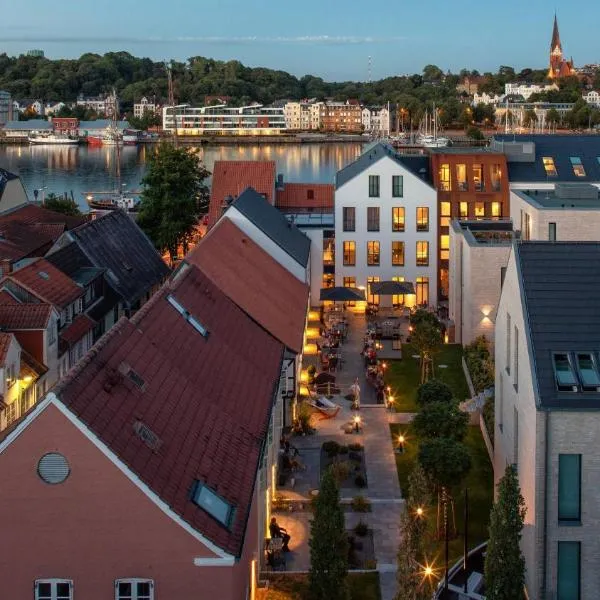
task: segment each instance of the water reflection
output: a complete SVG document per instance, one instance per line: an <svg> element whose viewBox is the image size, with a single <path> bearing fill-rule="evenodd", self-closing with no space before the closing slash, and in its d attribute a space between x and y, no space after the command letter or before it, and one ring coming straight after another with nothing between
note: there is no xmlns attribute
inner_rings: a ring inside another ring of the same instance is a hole
<svg viewBox="0 0 600 600"><path fill-rule="evenodd" d="M83 192L113 189L116 185L115 167L116 151L115 147L59 146L0 146L0 165L21 175L29 195L33 198L33 189L46 187L47 192L72 193L81 206L86 207ZM324 143L320 144L270 144L203 146L197 148L200 157L211 172L216 160L272 160L276 162L277 173L282 173L286 181L332 183L336 172L357 157L362 147L361 143ZM139 189L144 172L148 153L153 150L150 146L126 146L121 149L121 179L128 189Z"/></svg>

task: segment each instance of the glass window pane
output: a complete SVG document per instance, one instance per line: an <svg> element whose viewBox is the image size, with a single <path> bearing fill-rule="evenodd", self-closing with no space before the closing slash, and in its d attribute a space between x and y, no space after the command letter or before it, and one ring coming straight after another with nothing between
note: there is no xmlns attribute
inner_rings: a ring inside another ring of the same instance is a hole
<svg viewBox="0 0 600 600"><path fill-rule="evenodd" d="M467 169L466 164L456 164L456 174L458 190L461 191L468 191L467 174Z"/></svg>
<svg viewBox="0 0 600 600"><path fill-rule="evenodd" d="M49 600L51 597L51 583L37 583L37 594L39 600Z"/></svg>
<svg viewBox="0 0 600 600"><path fill-rule="evenodd" d="M392 197L403 197L403 176L395 175L392 178Z"/></svg>
<svg viewBox="0 0 600 600"><path fill-rule="evenodd" d="M492 202L492 217L498 218L502 216L501 213L501 203L499 202Z"/></svg>
<svg viewBox="0 0 600 600"><path fill-rule="evenodd" d="M474 187L475 191L484 191L485 186L483 172L484 174L483 164L478 164L473 166L473 177Z"/></svg>
<svg viewBox="0 0 600 600"><path fill-rule="evenodd" d="M403 232L405 228L405 211L404 207L392 207L392 230L395 232Z"/></svg>
<svg viewBox="0 0 600 600"><path fill-rule="evenodd" d="M370 266L379 266L380 262L380 243L377 241L368 241L367 244L367 264Z"/></svg>
<svg viewBox="0 0 600 600"><path fill-rule="evenodd" d="M558 500L558 518L562 521L580 521L581 464L581 455L577 454L559 454Z"/></svg>
<svg viewBox="0 0 600 600"><path fill-rule="evenodd" d="M580 600L580 542L558 542L557 579L557 600Z"/></svg>
<svg viewBox="0 0 600 600"><path fill-rule="evenodd" d="M557 176L557 171L555 166L554 159L551 157L542 157L543 165L547 176L553 176L551 177Z"/></svg>
<svg viewBox="0 0 600 600"><path fill-rule="evenodd" d="M150 595L151 589L150 582L138 582L137 587L137 593L138 595L137 600L150 600Z"/></svg>
<svg viewBox="0 0 600 600"><path fill-rule="evenodd" d="M355 207L343 207L343 231L355 231Z"/></svg>
<svg viewBox="0 0 600 600"><path fill-rule="evenodd" d="M343 244L343 261L345 266L354 266L356 261L356 249L354 241L344 241Z"/></svg>
<svg viewBox="0 0 600 600"><path fill-rule="evenodd" d="M577 385L577 380L570 364L567 354L554 354L554 365L558 386L565 386L569 387Z"/></svg>
<svg viewBox="0 0 600 600"><path fill-rule="evenodd" d="M379 197L380 193L379 192L379 175L369 175L369 197Z"/></svg>
<svg viewBox="0 0 600 600"><path fill-rule="evenodd" d="M577 353L577 363L582 382L585 387L600 387L600 375L598 372L595 362L590 353Z"/></svg>
<svg viewBox="0 0 600 600"><path fill-rule="evenodd" d="M475 217L478 218L484 218L485 216L485 206L483 202L476 202L475 205Z"/></svg>
<svg viewBox="0 0 600 600"><path fill-rule="evenodd" d="M56 583L56 600L70 600L71 596L70 591L70 583Z"/></svg>
<svg viewBox="0 0 600 600"><path fill-rule="evenodd" d="M392 266L404 266L404 242L398 241L392 241Z"/></svg>
<svg viewBox="0 0 600 600"><path fill-rule="evenodd" d="M463 218L468 218L468 203L466 202L460 202L460 217Z"/></svg>
<svg viewBox="0 0 600 600"><path fill-rule="evenodd" d="M380 231L380 211L379 207L367 207L367 231Z"/></svg>
<svg viewBox="0 0 600 600"><path fill-rule="evenodd" d="M417 266L429 266L429 255L428 251L429 247L429 243L426 241L418 241L416 244L416 262Z"/></svg>
<svg viewBox="0 0 600 600"><path fill-rule="evenodd" d="M579 177L585 177L586 173L582 163L581 158L577 157L570 157L570 159L573 169L575 175Z"/></svg>
<svg viewBox="0 0 600 600"><path fill-rule="evenodd" d="M450 164L442 164L439 171L440 189L443 191L451 191L451 181Z"/></svg>
<svg viewBox="0 0 600 600"><path fill-rule="evenodd" d="M429 207L417 207L417 225L416 227L417 231L429 231Z"/></svg>

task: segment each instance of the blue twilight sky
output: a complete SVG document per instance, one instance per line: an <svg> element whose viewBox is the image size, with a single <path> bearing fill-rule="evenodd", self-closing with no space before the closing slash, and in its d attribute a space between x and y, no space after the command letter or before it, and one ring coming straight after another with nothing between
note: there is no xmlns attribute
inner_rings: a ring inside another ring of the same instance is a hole
<svg viewBox="0 0 600 600"><path fill-rule="evenodd" d="M321 76L327 80L367 80L369 56L372 56L372 78L418 72L429 63L455 71L465 68L495 71L499 65L540 68L547 65L554 10L558 11L560 30L565 54L573 56L576 65L600 61L600 46L597 33L600 20L600 2L596 0L579 0L574 11L573 0L379 0L372 2L357 0L81 0L27 0L25 8L13 0L0 0L0 51L15 55L32 48L42 48L48 57L76 57L85 52L125 51L159 60L172 58L180 60L196 54L223 60L237 59L250 66L262 66L286 70L298 76L309 73Z"/></svg>

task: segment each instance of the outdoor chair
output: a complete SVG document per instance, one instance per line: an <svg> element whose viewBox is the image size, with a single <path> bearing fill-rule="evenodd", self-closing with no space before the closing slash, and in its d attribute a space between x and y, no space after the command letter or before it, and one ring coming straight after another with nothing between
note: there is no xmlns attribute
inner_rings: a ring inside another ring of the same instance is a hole
<svg viewBox="0 0 600 600"><path fill-rule="evenodd" d="M328 399L324 397L320 397L314 400L308 400L307 403L317 411L321 414L319 420L324 420L334 418L339 412L341 407L335 403Z"/></svg>

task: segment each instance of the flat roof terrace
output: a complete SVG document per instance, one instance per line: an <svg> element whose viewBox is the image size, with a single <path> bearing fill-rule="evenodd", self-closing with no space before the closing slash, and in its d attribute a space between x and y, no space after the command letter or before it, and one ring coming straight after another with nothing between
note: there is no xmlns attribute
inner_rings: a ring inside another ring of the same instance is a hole
<svg viewBox="0 0 600 600"><path fill-rule="evenodd" d="M599 194L600 190L592 184L583 183L581 184L556 184L554 190L514 190L515 194L533 206L539 209L554 210L564 209L579 210L600 210L600 198Z"/></svg>
<svg viewBox="0 0 600 600"><path fill-rule="evenodd" d="M472 246L510 245L516 237L512 220L508 219L504 220L452 220L452 226L455 232L463 235L464 239Z"/></svg>

